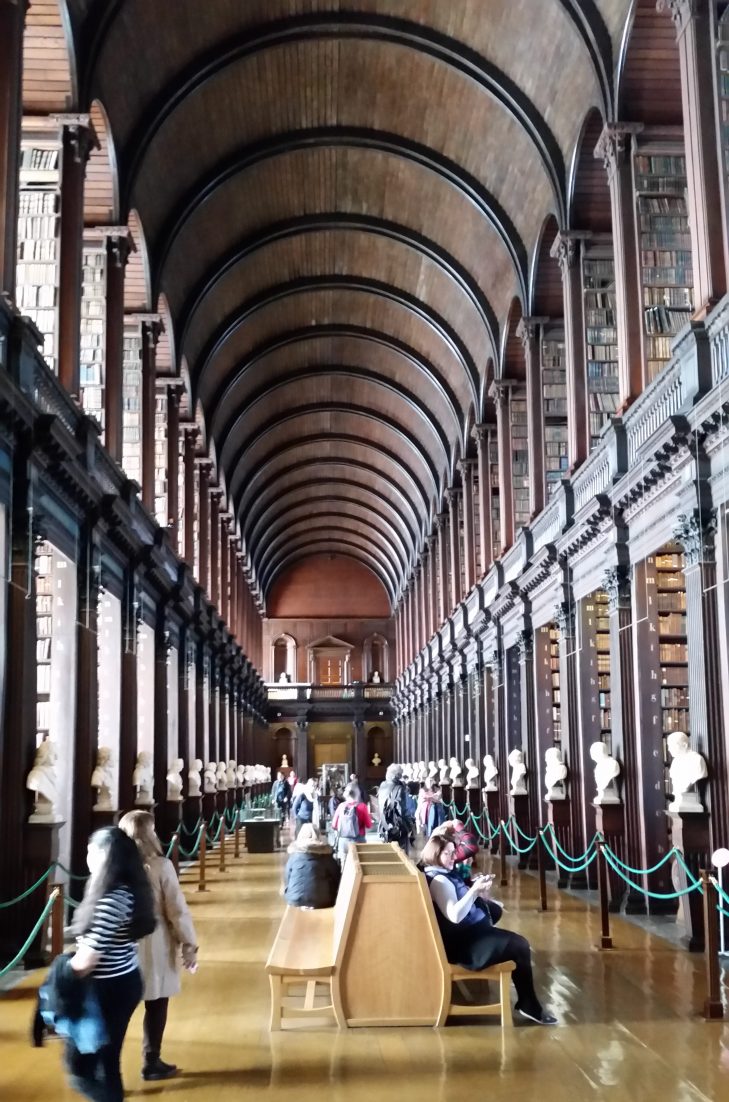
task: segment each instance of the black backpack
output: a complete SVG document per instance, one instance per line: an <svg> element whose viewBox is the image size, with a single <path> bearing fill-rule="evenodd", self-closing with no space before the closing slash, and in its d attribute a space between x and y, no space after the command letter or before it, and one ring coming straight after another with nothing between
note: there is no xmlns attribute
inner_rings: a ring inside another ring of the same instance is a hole
<svg viewBox="0 0 729 1102"><path fill-rule="evenodd" d="M403 815L402 806L402 786L396 783L387 795L382 809L378 832L381 839L386 842L398 842L409 833L409 826Z"/></svg>
<svg viewBox="0 0 729 1102"><path fill-rule="evenodd" d="M353 840L357 839L360 834L359 819L357 813L357 804L354 803L347 806L342 806L339 819L339 836L344 839Z"/></svg>

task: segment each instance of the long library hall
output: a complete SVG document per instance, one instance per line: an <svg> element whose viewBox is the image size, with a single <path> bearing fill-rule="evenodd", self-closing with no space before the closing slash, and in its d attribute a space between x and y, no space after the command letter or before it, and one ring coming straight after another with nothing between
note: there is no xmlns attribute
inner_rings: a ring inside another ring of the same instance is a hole
<svg viewBox="0 0 729 1102"><path fill-rule="evenodd" d="M729 1097L729 413L729 6L724 0L337 0L0 0L0 1037L0 1096L13 1102L84 1097L110 1102L165 1091L201 1101L229 1087L274 1098L383 1091L453 1100L475 1091L690 1102Z"/></svg>

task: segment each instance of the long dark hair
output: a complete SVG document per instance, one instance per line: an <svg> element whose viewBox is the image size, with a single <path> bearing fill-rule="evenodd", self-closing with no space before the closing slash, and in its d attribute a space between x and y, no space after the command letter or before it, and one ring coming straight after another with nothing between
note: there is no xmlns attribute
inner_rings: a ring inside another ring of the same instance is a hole
<svg viewBox="0 0 729 1102"><path fill-rule="evenodd" d="M77 910L72 930L77 935L85 933L92 924L97 904L101 898L120 887L125 887L133 896L134 904L130 925L130 936L135 940L152 932L156 924L152 891L144 866L135 842L115 825L95 831L88 843L98 848L104 853L104 860L99 869L89 879L83 899Z"/></svg>

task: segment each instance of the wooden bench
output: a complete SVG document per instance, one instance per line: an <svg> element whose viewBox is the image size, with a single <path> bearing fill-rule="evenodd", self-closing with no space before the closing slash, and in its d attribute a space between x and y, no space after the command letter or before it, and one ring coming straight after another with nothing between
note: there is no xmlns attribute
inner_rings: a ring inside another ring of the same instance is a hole
<svg viewBox="0 0 729 1102"><path fill-rule="evenodd" d="M334 909L307 911L287 906L266 964L271 990L271 1030L277 1030L296 1019L312 1024L337 1024L340 1028L417 1025L443 1026L449 1015L500 1015L502 1026L511 1026L510 980L514 965L511 961L476 973L448 963L426 879L396 845L360 844L350 847ZM459 1005L452 1003L453 984L471 980L497 981L500 999L494 1003Z"/></svg>

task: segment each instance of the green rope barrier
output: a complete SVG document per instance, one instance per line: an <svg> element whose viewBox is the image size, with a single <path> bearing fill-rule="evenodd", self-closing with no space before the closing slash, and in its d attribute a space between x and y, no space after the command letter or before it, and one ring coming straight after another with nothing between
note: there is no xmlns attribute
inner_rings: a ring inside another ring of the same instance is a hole
<svg viewBox="0 0 729 1102"><path fill-rule="evenodd" d="M491 833L492 837L494 837L498 834L500 830L500 826L495 825L491 820L486 809L484 809L483 814L483 818L485 816L486 824Z"/></svg>
<svg viewBox="0 0 729 1102"><path fill-rule="evenodd" d="M31 945L47 918L54 904L57 897L57 893L53 892L49 898L40 916L23 946L16 955L4 968L0 969L0 979L7 974L24 958Z"/></svg>
<svg viewBox="0 0 729 1102"><path fill-rule="evenodd" d="M467 804L462 811L458 809L454 801L452 801L450 808L454 813L455 818L462 821L464 820L468 821L469 816L471 813L470 808Z"/></svg>
<svg viewBox="0 0 729 1102"><path fill-rule="evenodd" d="M0 909L5 909L18 903L29 897L48 877L55 867L51 865L34 884L18 896L13 899L0 903Z"/></svg>
<svg viewBox="0 0 729 1102"><path fill-rule="evenodd" d="M170 841L169 845L165 854L166 858L170 858L171 855L174 848L175 841L178 836L175 834Z"/></svg>
<svg viewBox="0 0 729 1102"><path fill-rule="evenodd" d="M574 857L565 850L560 844L553 826L550 822L541 833L544 840L544 833L548 830L551 834L556 848L566 860L576 863L584 861L596 846L598 841L603 841L602 837L597 831L587 848L581 856Z"/></svg>
<svg viewBox="0 0 729 1102"><path fill-rule="evenodd" d="M186 859L193 860L197 855L200 847L202 835L204 828L204 823L202 823L198 830L197 840L191 851L187 851L180 843L180 854Z"/></svg>
<svg viewBox="0 0 729 1102"><path fill-rule="evenodd" d="M500 826L494 829L492 833L489 835L484 834L479 825L477 817L471 815L471 821L478 835L485 843L490 844L500 831Z"/></svg>
<svg viewBox="0 0 729 1102"><path fill-rule="evenodd" d="M206 837L208 845L213 846L218 842L222 830L223 824L222 817L219 823L217 831L212 838L209 832Z"/></svg>
<svg viewBox="0 0 729 1102"><path fill-rule="evenodd" d="M83 881L88 880L90 874L73 874L70 869L69 869L60 862L56 861L54 864L55 868L59 869L72 880Z"/></svg>
<svg viewBox="0 0 729 1102"><path fill-rule="evenodd" d="M581 863L577 863L572 866L562 864L557 853L553 851L546 839L546 827L541 836L541 839L545 849L559 867L568 873L576 873L584 871L592 864L597 857L597 850L595 849L589 857L586 856Z"/></svg>
<svg viewBox="0 0 729 1102"><path fill-rule="evenodd" d="M630 886L635 890L650 898L659 899L676 899L691 893L696 889L697 885L693 884L683 889L669 893L659 893L648 890L635 882L625 875L613 860L612 853L607 846L603 846L603 853L607 861L616 873ZM649 870L637 870L642 874ZM674 852L670 851L669 856L673 858Z"/></svg>
<svg viewBox="0 0 729 1102"><path fill-rule="evenodd" d="M502 821L501 826L502 833L509 843L513 851L520 855L529 854L536 844L538 836L534 838L528 846L522 848L515 842L509 833L507 826L508 824Z"/></svg>
<svg viewBox="0 0 729 1102"><path fill-rule="evenodd" d="M202 821L202 816L200 816L197 821L195 825L191 830L187 828L184 823L181 823L181 831L188 836L192 837L198 832L200 825Z"/></svg>
<svg viewBox="0 0 729 1102"><path fill-rule="evenodd" d="M531 843L537 842L538 835L533 838L524 832L520 827L517 820L513 816L507 821L513 823L519 836L525 841Z"/></svg>
<svg viewBox="0 0 729 1102"><path fill-rule="evenodd" d="M681 851L675 848L675 856L677 861L682 868L688 879L692 883L694 887L699 889L703 895L703 887L701 883L694 875L689 868ZM727 900L729 903L729 896L727 896Z"/></svg>
<svg viewBox="0 0 729 1102"><path fill-rule="evenodd" d="M648 875L658 870L671 859L677 851L674 849L669 850L660 861L653 866L647 869L633 868L622 862L618 856L613 852L606 843L604 849L609 852L617 864L627 872L633 875Z"/></svg>

